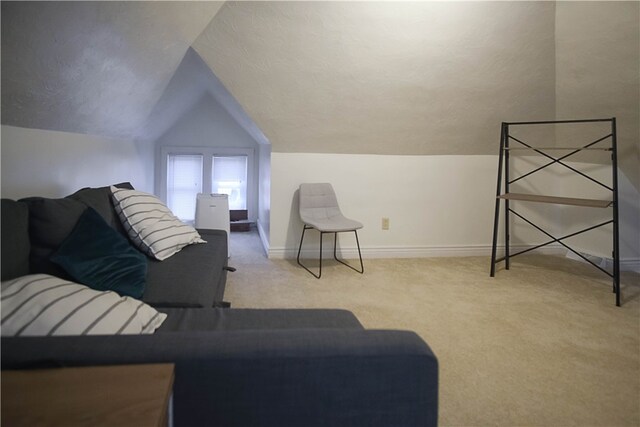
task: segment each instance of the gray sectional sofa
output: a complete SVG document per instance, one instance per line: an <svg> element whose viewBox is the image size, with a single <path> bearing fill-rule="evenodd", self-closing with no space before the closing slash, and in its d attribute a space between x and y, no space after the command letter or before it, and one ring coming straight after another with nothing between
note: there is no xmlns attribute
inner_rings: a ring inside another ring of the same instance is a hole
<svg viewBox="0 0 640 427"><path fill-rule="evenodd" d="M149 260L146 286L142 299L168 316L153 335L2 337L2 369L33 369L45 367L171 362L175 364L174 403L174 425L181 426L427 426L438 424L438 362L428 345L412 331L366 330L352 313L342 310L222 309L227 263L226 233L218 230L199 230L208 243L189 246L163 262ZM2 281L32 273L66 274L47 262L47 255L73 226L74 218L88 206L99 212L108 223L119 230L119 224L111 209L108 187L94 189L84 189L64 199L30 198L22 201L2 200Z"/></svg>
<svg viewBox="0 0 640 427"><path fill-rule="evenodd" d="M13 236L22 228L10 223L10 218L4 218L2 244L4 264L10 265L11 270L20 269L11 273L13 277L25 274L43 273L69 279L65 271L48 259L51 255L70 233L86 208L90 207L97 211L109 225L127 237L113 206L110 187L84 188L64 198L56 199L37 197L30 197L15 201L3 199L3 211L16 213L15 221L28 228L28 266L24 260L24 253L12 251L4 246L24 240L23 236ZM188 246L167 260L159 261L148 257L146 286L142 301L158 307L209 307L222 305L227 273L227 243L226 232L222 230L198 230L207 244ZM120 183L115 187L133 189L129 183ZM188 286L177 286L176 283L188 283ZM2 280L7 280L3 272Z"/></svg>

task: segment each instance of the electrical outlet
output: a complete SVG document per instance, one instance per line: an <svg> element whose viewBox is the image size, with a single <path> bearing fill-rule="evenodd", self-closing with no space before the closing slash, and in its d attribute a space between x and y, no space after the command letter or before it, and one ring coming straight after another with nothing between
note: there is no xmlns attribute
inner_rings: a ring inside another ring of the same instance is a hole
<svg viewBox="0 0 640 427"><path fill-rule="evenodd" d="M383 217L382 220L382 229L385 230L389 230L389 218Z"/></svg>

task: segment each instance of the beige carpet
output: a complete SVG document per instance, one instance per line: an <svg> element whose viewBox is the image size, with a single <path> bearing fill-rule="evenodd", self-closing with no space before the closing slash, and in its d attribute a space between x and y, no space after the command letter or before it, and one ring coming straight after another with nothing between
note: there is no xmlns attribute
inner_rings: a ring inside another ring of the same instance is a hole
<svg viewBox="0 0 640 427"><path fill-rule="evenodd" d="M623 274L623 307L615 307L610 279L592 267L566 258L537 255L514 257L510 271L499 270L494 279L488 273L490 260L486 257L407 259L365 259L365 275L360 275L333 261L327 262L319 281L290 260L268 260L264 254L256 233L232 233L232 255L230 262L238 271L229 275L225 297L234 307L273 308L343 308L353 311L366 328L414 330L430 345L440 362L440 424L447 426L639 426L640 422L640 282L638 274Z"/></svg>

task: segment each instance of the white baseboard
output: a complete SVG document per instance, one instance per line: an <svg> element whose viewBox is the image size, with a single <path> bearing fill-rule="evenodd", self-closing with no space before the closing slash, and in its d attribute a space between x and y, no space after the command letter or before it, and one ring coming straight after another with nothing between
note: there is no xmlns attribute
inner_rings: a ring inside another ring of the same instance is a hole
<svg viewBox="0 0 640 427"><path fill-rule="evenodd" d="M414 258L447 257L491 256L491 245L467 245L465 246L439 246L365 247L361 248L362 257L371 259L382 258ZM258 227L261 239L269 258L276 259L296 259L298 248L269 248L259 222ZM532 251L539 254L565 256L574 260L585 262L584 260L567 250L560 244L551 244ZM620 259L620 271L627 271L640 272L640 259L636 258ZM348 259L358 259L357 247L346 247L338 250L338 257ZM612 270L612 260L608 258L595 257L588 254L583 254L596 263L607 270ZM318 258L318 251L307 248L301 251L301 258ZM533 245L511 245L511 254L534 247ZM323 258L327 259L333 256L333 248L331 244L323 249ZM498 245L498 256L504 256L504 245Z"/></svg>
<svg viewBox="0 0 640 427"><path fill-rule="evenodd" d="M266 233L263 228L261 223L258 219L258 221L256 221L258 233L262 244L266 254L271 258L270 253L269 242Z"/></svg>
<svg viewBox="0 0 640 427"><path fill-rule="evenodd" d="M636 258L634 259L621 259L620 262L620 270L623 271L630 271L638 273L640 273L640 258Z"/></svg>
<svg viewBox="0 0 640 427"><path fill-rule="evenodd" d="M371 247L361 248L362 257L371 259L380 258L414 258L447 257L491 256L491 245L468 245L466 246L425 246L403 247ZM545 246L532 251L539 254L565 256L572 259L586 262L579 257L574 255L559 244ZM263 243L270 259L293 259L297 257L297 248L267 248L263 238ZM620 260L620 271L627 271L640 272L640 259L629 258ZM340 248L337 255L341 258L352 259L358 258L357 247ZM612 261L609 257L605 259L585 254L595 263L608 270L612 270ZM305 249L301 253L301 258L318 258L318 250ZM529 245L511 245L511 254L534 247ZM323 249L323 258L332 258L332 246ZM504 256L504 246L498 246L498 256Z"/></svg>
<svg viewBox="0 0 640 427"><path fill-rule="evenodd" d="M579 252L584 256L597 265L606 270L611 271L613 270L613 259L611 258L597 256L582 252ZM640 258L627 258L625 259L620 259L620 270L625 271L640 272ZM586 263L586 261L572 252L567 250L566 257L571 259Z"/></svg>
<svg viewBox="0 0 640 427"><path fill-rule="evenodd" d="M423 246L401 247L365 247L361 248L362 258L413 258L446 257L487 256L491 256L491 245L468 245L466 246ZM297 248L270 248L268 251L269 258L278 259L291 259L297 257ZM539 253L555 255L564 255L564 251L561 245L548 245L535 251ZM358 258L357 247L340 248L337 256L349 259L353 259ZM301 257L306 258L318 258L318 250L303 249L301 253ZM516 246L511 245L511 252L513 253L530 248L531 246L520 245ZM323 258L333 256L332 244L329 249L324 248L323 253ZM498 246L498 253L500 257L504 251L504 246Z"/></svg>

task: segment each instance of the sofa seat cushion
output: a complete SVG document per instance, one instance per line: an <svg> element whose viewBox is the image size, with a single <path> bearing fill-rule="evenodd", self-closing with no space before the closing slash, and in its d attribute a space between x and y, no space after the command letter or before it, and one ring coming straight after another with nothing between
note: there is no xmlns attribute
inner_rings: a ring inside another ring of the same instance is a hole
<svg viewBox="0 0 640 427"><path fill-rule="evenodd" d="M2 237L1 242L1 280L7 280L22 276L29 274L29 256L31 248L29 237L29 215L27 205L23 203L8 199L2 199L0 216Z"/></svg>
<svg viewBox="0 0 640 427"><path fill-rule="evenodd" d="M264 330L285 329L364 329L354 314L347 310L333 309L235 309L213 308L167 308L158 310L168 315L166 319L157 332L198 331Z"/></svg>
<svg viewBox="0 0 640 427"><path fill-rule="evenodd" d="M224 230L198 230L208 243L188 246L162 262L148 257L147 285L142 300L150 304L159 307L211 307L221 300L224 289L226 274L225 268L227 264L227 236Z"/></svg>

